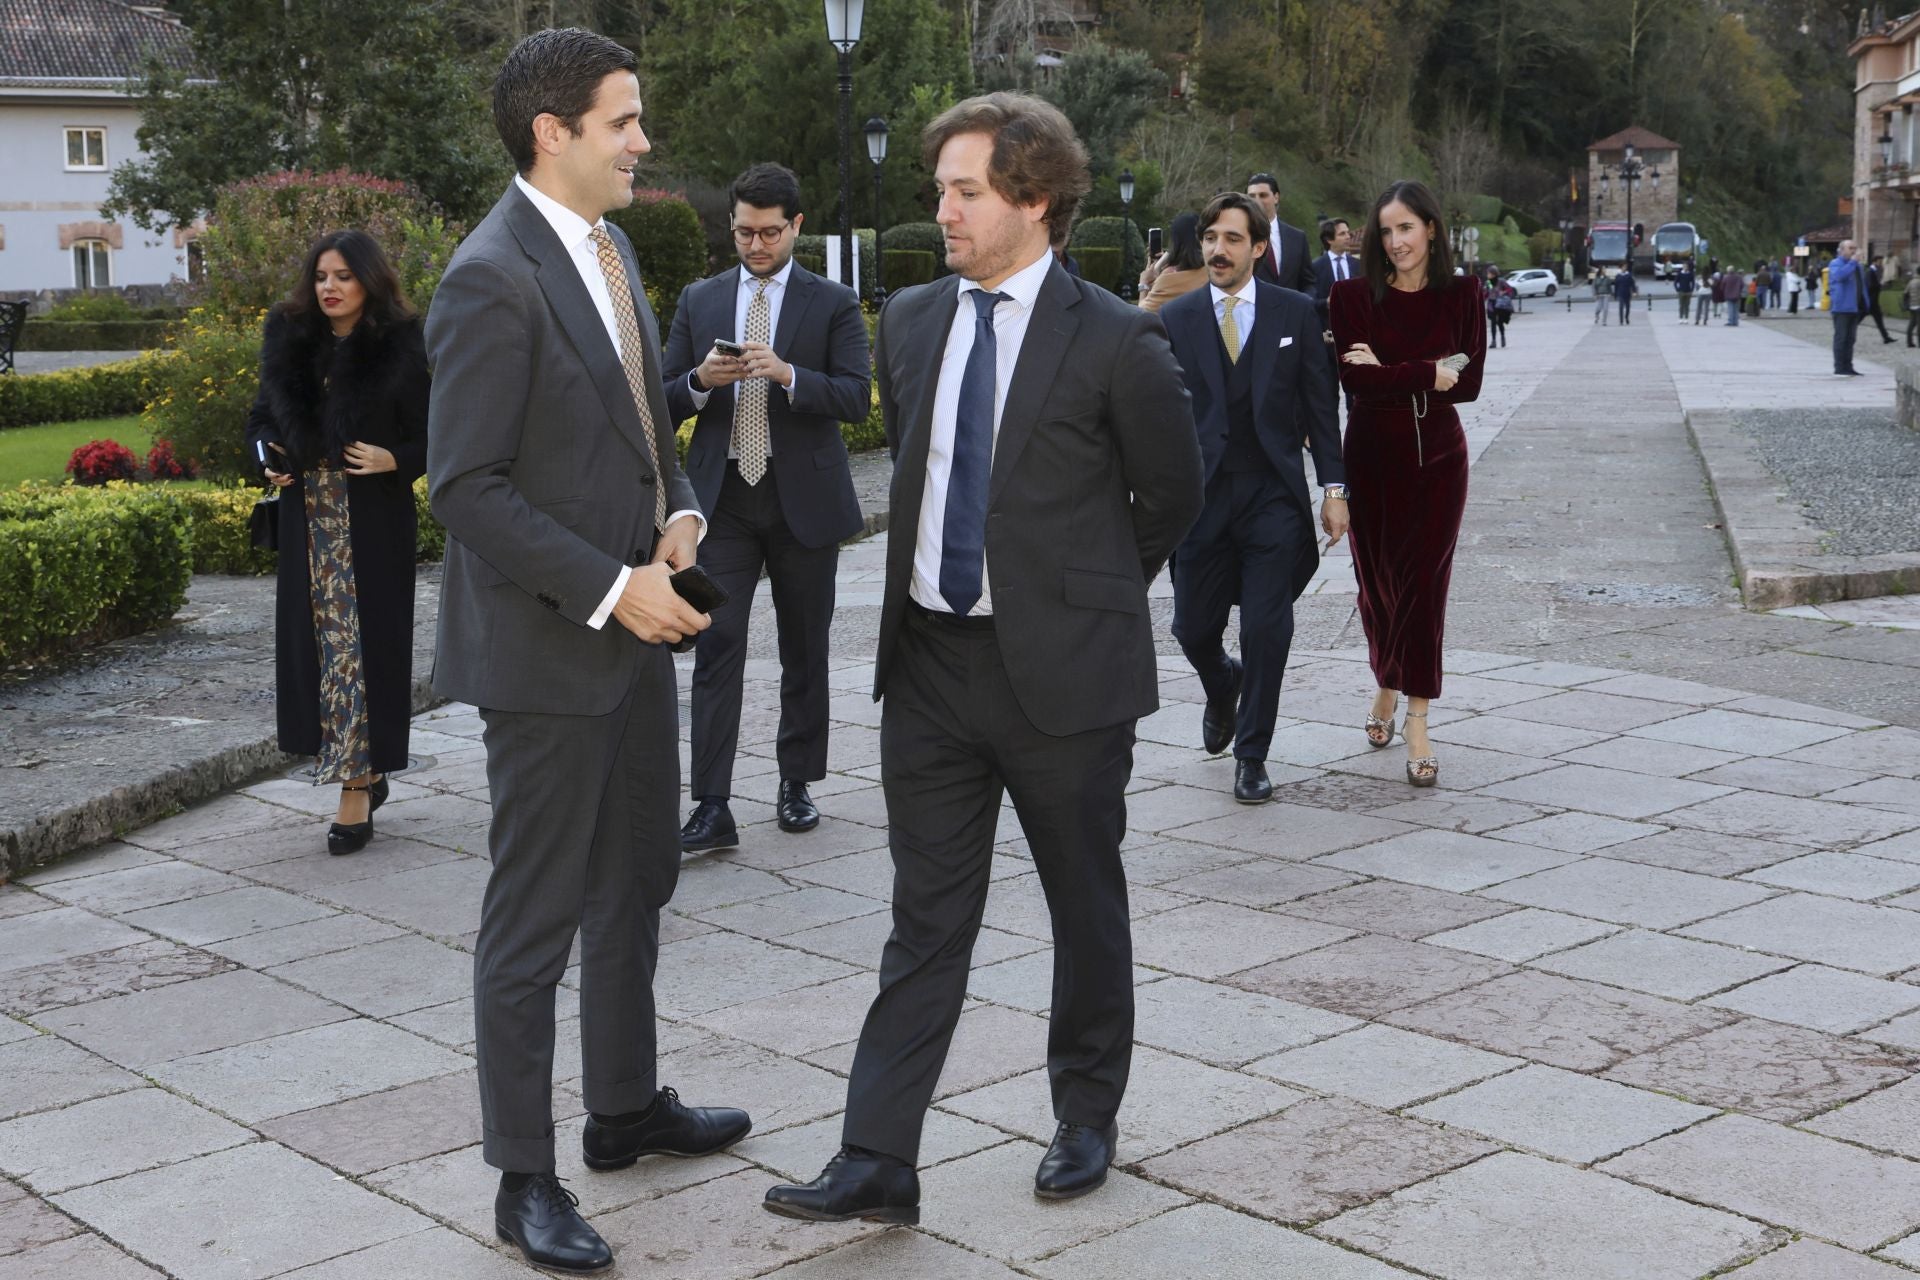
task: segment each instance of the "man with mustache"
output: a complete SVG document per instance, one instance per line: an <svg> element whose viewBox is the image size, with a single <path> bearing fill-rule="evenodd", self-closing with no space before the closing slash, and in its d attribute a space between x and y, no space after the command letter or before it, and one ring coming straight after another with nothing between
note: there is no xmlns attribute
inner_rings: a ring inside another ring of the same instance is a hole
<svg viewBox="0 0 1920 1280"><path fill-rule="evenodd" d="M1236 763L1233 794L1243 804L1263 803L1273 796L1265 765L1293 631L1293 604L1319 563L1302 458L1303 431L1313 450L1316 476L1325 489L1321 525L1333 545L1349 526L1333 370L1313 299L1255 278L1255 264L1269 249L1269 229L1260 206L1246 194L1224 192L1208 203L1199 220L1210 285L1169 302L1160 313L1192 398L1207 481L1205 508L1175 554L1173 632L1207 692L1201 743L1210 756L1232 748ZM1229 657L1222 642L1230 610L1239 604L1241 660Z"/></svg>

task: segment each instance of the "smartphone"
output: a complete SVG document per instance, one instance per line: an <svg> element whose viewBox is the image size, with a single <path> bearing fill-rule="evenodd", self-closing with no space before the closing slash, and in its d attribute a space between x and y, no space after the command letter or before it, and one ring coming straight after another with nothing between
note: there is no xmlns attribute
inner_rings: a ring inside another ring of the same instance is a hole
<svg viewBox="0 0 1920 1280"><path fill-rule="evenodd" d="M1154 227L1149 229L1147 235L1149 262L1157 260L1163 251L1163 243L1162 228Z"/></svg>
<svg viewBox="0 0 1920 1280"><path fill-rule="evenodd" d="M698 611L709 614L730 600L730 594L714 580L703 567L696 564L671 575L668 582L678 594Z"/></svg>
<svg viewBox="0 0 1920 1280"><path fill-rule="evenodd" d="M713 349L724 355L737 358L744 355L744 347L739 343L723 339L716 339L713 344Z"/></svg>

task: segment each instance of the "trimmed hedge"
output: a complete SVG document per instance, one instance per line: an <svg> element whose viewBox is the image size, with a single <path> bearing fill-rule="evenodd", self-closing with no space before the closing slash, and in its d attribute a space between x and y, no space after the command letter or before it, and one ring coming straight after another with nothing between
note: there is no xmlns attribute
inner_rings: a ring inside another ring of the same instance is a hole
<svg viewBox="0 0 1920 1280"><path fill-rule="evenodd" d="M160 362L170 357L163 353L150 353L131 360L42 373L0 377L0 428L97 418L119 417L140 412L146 403L145 382Z"/></svg>
<svg viewBox="0 0 1920 1280"><path fill-rule="evenodd" d="M935 278L950 274L945 264L945 245L944 234L937 223L929 222L901 223L888 228L880 236L882 252L888 253L898 250L915 250L927 252L933 256Z"/></svg>
<svg viewBox="0 0 1920 1280"><path fill-rule="evenodd" d="M17 346L18 351L43 352L148 350L163 346L172 323L165 320L95 321L39 319L28 320L22 329Z"/></svg>
<svg viewBox="0 0 1920 1280"><path fill-rule="evenodd" d="M936 277L937 258L933 253L918 249L883 249L882 260L884 274L882 283L889 291L932 282Z"/></svg>
<svg viewBox="0 0 1920 1280"><path fill-rule="evenodd" d="M649 189L636 191L632 205L608 212L607 219L622 229L632 242L643 282L657 317L662 338L668 333L682 289L707 275L707 246L699 215L680 193Z"/></svg>
<svg viewBox="0 0 1920 1280"><path fill-rule="evenodd" d="M1146 266L1146 245L1140 221L1110 216L1085 218L1076 225L1069 244L1074 256L1081 261L1084 277L1102 284L1088 268L1084 250L1098 248L1113 248L1121 253L1120 268L1105 285L1117 293L1122 279L1136 279Z"/></svg>
<svg viewBox="0 0 1920 1280"><path fill-rule="evenodd" d="M1090 246L1075 250L1073 255L1079 264L1083 279L1117 293L1119 289L1122 253L1118 247Z"/></svg>
<svg viewBox="0 0 1920 1280"><path fill-rule="evenodd" d="M254 486L236 485L207 489L181 489L175 492L190 513L192 568L194 573L244 575L262 575L275 572L276 554L253 547L250 540L250 515L255 504L265 492ZM417 560L422 563L440 561L445 555L446 532L430 510L427 483L423 476L412 487L418 523ZM281 500L299 500L297 488L284 491Z"/></svg>
<svg viewBox="0 0 1920 1280"><path fill-rule="evenodd" d="M184 601L193 568L190 547L192 519L185 504L165 488L114 483L101 488L30 486L0 494L0 588L9 604L0 614L0 667L51 658L82 646L150 629L170 619Z"/></svg>
<svg viewBox="0 0 1920 1280"><path fill-rule="evenodd" d="M875 260L874 256L873 235L871 228L855 227L854 232L858 248L858 269L862 302L871 302ZM823 276L827 274L827 237L823 234L801 234L795 238L795 259ZM838 257L836 253L833 268L838 271ZM818 261L821 265L816 269L809 260Z"/></svg>

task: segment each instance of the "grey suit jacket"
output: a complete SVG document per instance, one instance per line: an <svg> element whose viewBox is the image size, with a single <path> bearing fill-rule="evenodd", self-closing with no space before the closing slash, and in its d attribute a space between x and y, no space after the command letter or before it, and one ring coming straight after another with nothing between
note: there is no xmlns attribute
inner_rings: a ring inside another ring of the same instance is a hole
<svg viewBox="0 0 1920 1280"><path fill-rule="evenodd" d="M1145 589L1202 511L1201 458L1186 388L1159 320L1054 265L1042 284L1005 397L990 471L985 551L999 645L1010 684L1025 715L1044 733L1061 736L1134 720L1158 708L1154 638ZM890 451L895 459L886 583L876 662L875 698L883 696L908 603L942 353L956 313L957 276L892 294L880 318L875 368Z"/></svg>
<svg viewBox="0 0 1920 1280"><path fill-rule="evenodd" d="M641 643L611 618L599 631L585 625L626 565L648 563L656 539L654 485L666 484L668 512L698 507L675 453L674 425L661 390L658 326L647 304L630 245L617 227L611 232L623 258L645 348L657 475L619 356L569 255L538 208L513 186L455 253L436 292L426 324L427 351L435 376L429 416L428 472L432 509L448 531L434 678L435 691L450 698L504 711L597 715L611 711L626 694Z"/></svg>

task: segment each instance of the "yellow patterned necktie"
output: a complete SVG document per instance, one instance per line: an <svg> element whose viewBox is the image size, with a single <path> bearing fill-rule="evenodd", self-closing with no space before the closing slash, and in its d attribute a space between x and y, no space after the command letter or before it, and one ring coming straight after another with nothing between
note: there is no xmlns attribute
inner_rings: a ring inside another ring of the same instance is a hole
<svg viewBox="0 0 1920 1280"><path fill-rule="evenodd" d="M1234 307L1241 300L1234 296L1228 296L1222 299L1224 313L1221 325L1221 333L1231 362L1237 363L1241 349L1241 341L1237 323L1234 317Z"/></svg>
<svg viewBox="0 0 1920 1280"><path fill-rule="evenodd" d="M589 236L608 288L618 334L621 360L627 383L638 413L646 442L647 460L655 474L654 495L654 525L656 529L665 529L667 476L659 461L655 427L648 393L644 345L638 325L637 311L622 260L610 235L602 224L593 228Z"/></svg>
<svg viewBox="0 0 1920 1280"><path fill-rule="evenodd" d="M738 467L742 477L749 485L757 485L765 474L769 450L769 423L768 412L769 380L765 378L749 378L738 384L733 440ZM761 278L755 280L756 291L749 304L745 329L745 342L770 343L770 305L766 296L769 280Z"/></svg>

